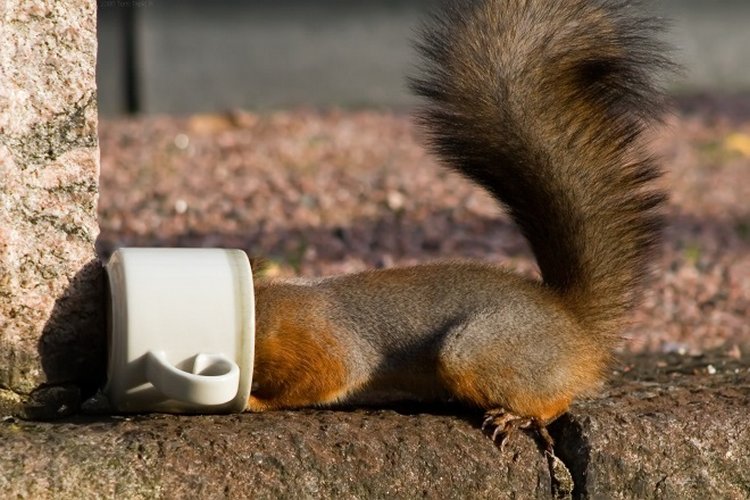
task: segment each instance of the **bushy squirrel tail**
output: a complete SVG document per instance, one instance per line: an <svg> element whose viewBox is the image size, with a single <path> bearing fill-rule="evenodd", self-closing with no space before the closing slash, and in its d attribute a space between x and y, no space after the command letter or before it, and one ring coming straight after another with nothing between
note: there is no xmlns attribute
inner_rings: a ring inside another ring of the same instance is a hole
<svg viewBox="0 0 750 500"><path fill-rule="evenodd" d="M538 262L545 285L556 292L566 306L594 336L613 337L624 314L636 304L641 284L649 273L649 263L658 244L662 220L659 212L666 195L652 185L661 172L645 145L644 134L659 118L666 107L658 76L671 66L657 37L661 24L655 19L632 15L632 2L609 0L458 0L442 8L424 25L418 47L424 58L421 75L411 81L412 89L428 101L420 116L433 148L447 165L486 188L502 203L528 240Z"/></svg>

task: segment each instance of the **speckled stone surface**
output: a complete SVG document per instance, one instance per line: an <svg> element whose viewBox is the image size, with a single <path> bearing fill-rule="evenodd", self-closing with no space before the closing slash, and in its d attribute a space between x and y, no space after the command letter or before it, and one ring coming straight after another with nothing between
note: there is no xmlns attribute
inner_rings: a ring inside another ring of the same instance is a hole
<svg viewBox="0 0 750 500"><path fill-rule="evenodd" d="M458 407L415 405L378 409L280 411L257 414L183 416L163 415L82 415L53 422L32 422L9 418L0 420L0 489L7 498L249 498L444 499L577 498L742 499L750 497L750 430L747 425L747 409L750 404L750 360L719 353L697 356L663 355L627 356L617 362L611 381L596 398L580 402L550 427L560 461L552 468L534 440L527 434L513 435L502 452L480 429L481 413Z"/></svg>
<svg viewBox="0 0 750 500"><path fill-rule="evenodd" d="M90 376L91 365L77 354L85 344L87 350L100 341L92 337L101 335L101 269L96 260L94 243L98 235L96 216L99 168L95 72L96 60L96 4L94 0L36 1L10 1L0 2L0 194L0 409L11 409L31 398L41 404L45 391L36 391L41 384L69 384ZM67 394L62 399L76 399L75 395Z"/></svg>

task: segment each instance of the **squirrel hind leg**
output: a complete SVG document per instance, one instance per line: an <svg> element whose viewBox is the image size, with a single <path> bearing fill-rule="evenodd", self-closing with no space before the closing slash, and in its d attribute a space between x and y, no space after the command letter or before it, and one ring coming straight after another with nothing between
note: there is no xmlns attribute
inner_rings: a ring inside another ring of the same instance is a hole
<svg viewBox="0 0 750 500"><path fill-rule="evenodd" d="M507 413L546 425L565 412L575 397L588 391L600 380L599 353L580 342L581 336L576 323L550 308L538 314L514 318L515 304L513 308L498 306L494 312L476 317L458 326L447 334L438 354L438 373L442 385L453 397L473 406L487 410L501 408ZM533 304L526 304L526 309L533 308Z"/></svg>

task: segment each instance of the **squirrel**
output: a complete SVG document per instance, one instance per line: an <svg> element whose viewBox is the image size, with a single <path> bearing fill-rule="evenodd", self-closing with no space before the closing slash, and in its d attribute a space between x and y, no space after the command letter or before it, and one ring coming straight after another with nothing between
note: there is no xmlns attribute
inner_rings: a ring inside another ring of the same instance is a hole
<svg viewBox="0 0 750 500"><path fill-rule="evenodd" d="M446 261L311 279L258 279L256 283L256 343L254 381L247 409L252 412L384 401L403 395L420 400L453 400L484 411L484 426L501 445L514 429L537 429L552 446L546 426L567 410L574 399L592 394L603 382L619 339L618 334L650 275L661 232L665 193L653 184L661 170L645 138L667 108L659 74L671 65L657 36L662 27L656 19L631 12L631 2L615 0L455 0L435 11L422 26L416 48L422 56L419 76L410 80L411 89L426 101L417 114L431 148L444 164L489 191L510 215L528 241L540 269L541 281L523 277L486 262Z"/></svg>

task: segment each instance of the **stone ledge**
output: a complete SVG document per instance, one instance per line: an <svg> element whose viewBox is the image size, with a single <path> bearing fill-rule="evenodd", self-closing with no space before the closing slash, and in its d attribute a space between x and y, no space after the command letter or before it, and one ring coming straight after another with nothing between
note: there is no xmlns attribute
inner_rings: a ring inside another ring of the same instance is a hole
<svg viewBox="0 0 750 500"><path fill-rule="evenodd" d="M309 410L252 415L173 417L161 415L126 418L75 419L61 423L11 422L0 428L0 440L5 443L0 452L0 490L29 498L115 496L119 497L215 498L221 496L263 498L382 498L423 496L453 498L466 496L503 498L510 485L543 499L549 484L545 461L536 451L531 440L524 436L505 458L470 422L451 416L400 414L392 410L343 412Z"/></svg>
<svg viewBox="0 0 750 500"><path fill-rule="evenodd" d="M572 411L553 424L549 430L557 440L556 453L569 468L575 481L575 497L664 498L750 498L750 428L748 417L750 409L750 362L746 357L742 360L712 354L698 357L667 356L634 358L627 364L632 370L625 375L616 375L599 399L578 403Z"/></svg>
<svg viewBox="0 0 750 500"><path fill-rule="evenodd" d="M408 408L379 410L273 412L259 415L202 416L80 416L54 423L28 422L8 418L0 427L0 490L11 496L40 498L117 496L121 498L155 497L352 498L552 498L551 481L547 461L529 436L517 436L502 453L479 431L480 415L461 413L460 408ZM616 375L601 398L580 403L550 428L557 441L556 450L575 480L575 497L744 498L750 495L750 428L746 420L750 401L750 362L718 356L691 358L638 357L627 360L630 372Z"/></svg>

